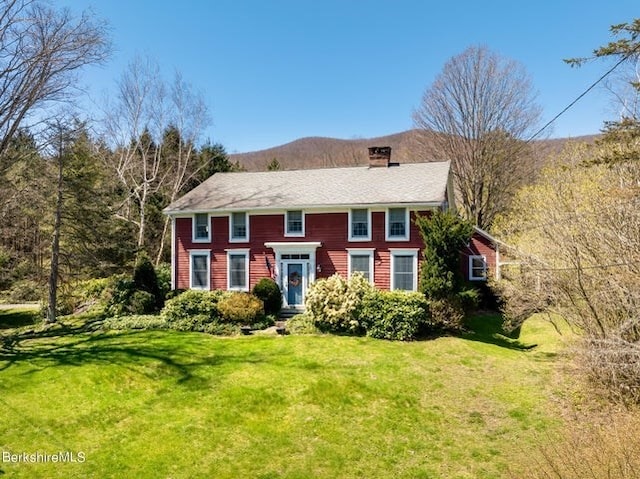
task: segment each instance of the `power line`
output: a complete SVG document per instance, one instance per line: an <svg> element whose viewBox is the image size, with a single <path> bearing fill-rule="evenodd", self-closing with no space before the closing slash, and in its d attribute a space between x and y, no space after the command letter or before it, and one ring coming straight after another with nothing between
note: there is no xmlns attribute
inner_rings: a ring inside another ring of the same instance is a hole
<svg viewBox="0 0 640 479"><path fill-rule="evenodd" d="M596 86L602 81L624 62L640 49L640 43L639 43L624 56L610 69L602 75L560 112L556 115L534 134L525 141L525 144L530 142L538 136L552 124L561 116L572 107Z"/></svg>

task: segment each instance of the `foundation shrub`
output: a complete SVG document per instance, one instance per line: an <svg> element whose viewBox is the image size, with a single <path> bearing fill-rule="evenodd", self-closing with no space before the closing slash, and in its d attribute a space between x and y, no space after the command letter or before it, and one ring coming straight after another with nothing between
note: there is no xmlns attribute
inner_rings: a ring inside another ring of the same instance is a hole
<svg viewBox="0 0 640 479"><path fill-rule="evenodd" d="M420 333L425 331L428 321L428 305L424 295L417 292L395 291L378 291L369 292L363 299L360 314L362 324L368 336L381 339L406 341L415 339Z"/></svg>

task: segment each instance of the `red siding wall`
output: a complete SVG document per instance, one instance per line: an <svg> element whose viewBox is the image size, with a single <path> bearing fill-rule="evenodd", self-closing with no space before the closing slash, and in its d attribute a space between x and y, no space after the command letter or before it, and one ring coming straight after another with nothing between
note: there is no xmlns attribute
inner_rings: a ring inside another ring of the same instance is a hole
<svg viewBox="0 0 640 479"><path fill-rule="evenodd" d="M461 258L461 267L465 279L469 279L469 256L481 255L485 256L487 264L487 273L488 277L495 276L496 261L497 257L495 248L489 240L484 236L476 232L475 232L470 242L469 247L462 251Z"/></svg>
<svg viewBox="0 0 640 479"><path fill-rule="evenodd" d="M185 289L189 287L189 250L211 250L211 289L227 289L227 249L250 248L250 288L254 286L259 279L269 276L266 260L275 265L274 251L264 246L264 242L321 242L322 246L316 250L316 264L322 271L315 274L317 278L327 277L337 272L345 277L348 273L348 248L375 248L374 259L374 272L375 284L381 289L390 289L390 248L422 248L422 240L417 227L414 223L415 213L411 212L410 225L410 241L385 242L385 212L372 212L372 241L348 242L348 213L306 213L305 218L305 238L284 237L284 214L250 216L250 243L229 243L229 217L225 216L211 218L212 242L204 243L192 243L192 218L176 218L176 229L175 270L177 288ZM484 254L491 268L495 267L495 252L488 241L476 233L472 240L469 251L463 252L462 264L463 272L468 275L468 254ZM421 260L420 252L417 260Z"/></svg>

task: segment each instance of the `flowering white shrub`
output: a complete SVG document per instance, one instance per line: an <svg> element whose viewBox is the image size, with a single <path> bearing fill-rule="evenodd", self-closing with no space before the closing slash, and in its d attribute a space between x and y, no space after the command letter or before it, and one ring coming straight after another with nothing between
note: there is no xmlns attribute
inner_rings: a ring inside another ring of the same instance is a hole
<svg viewBox="0 0 640 479"><path fill-rule="evenodd" d="M363 297L368 293L374 291L374 287L359 273L354 273L350 279L346 280L337 273L326 279L320 279L311 284L306 296L305 305L307 310L312 316L317 326L322 330L337 331L343 331L355 333L362 332L362 326L359 316Z"/></svg>

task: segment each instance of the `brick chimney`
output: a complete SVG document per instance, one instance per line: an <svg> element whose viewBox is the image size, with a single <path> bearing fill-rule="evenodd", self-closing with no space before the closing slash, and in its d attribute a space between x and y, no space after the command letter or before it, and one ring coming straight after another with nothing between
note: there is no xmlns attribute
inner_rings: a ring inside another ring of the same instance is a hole
<svg viewBox="0 0 640 479"><path fill-rule="evenodd" d="M391 166L391 147L386 146L384 147L368 147L369 155L369 168L380 167L387 167Z"/></svg>

